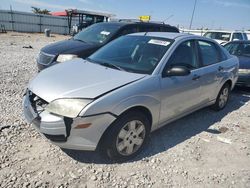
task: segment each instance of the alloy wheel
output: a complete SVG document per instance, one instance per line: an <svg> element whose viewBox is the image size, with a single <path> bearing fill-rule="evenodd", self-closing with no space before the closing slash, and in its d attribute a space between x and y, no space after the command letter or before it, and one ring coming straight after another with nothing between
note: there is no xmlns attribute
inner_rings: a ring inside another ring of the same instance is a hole
<svg viewBox="0 0 250 188"><path fill-rule="evenodd" d="M137 120L132 120L124 125L122 129L120 131L117 137L116 144L117 151L122 155L127 156L132 154L136 152L142 145L144 141L146 132L145 126L141 121Z"/></svg>
<svg viewBox="0 0 250 188"><path fill-rule="evenodd" d="M226 86L222 91L219 97L219 107L222 108L226 105L228 98L229 94L229 90Z"/></svg>

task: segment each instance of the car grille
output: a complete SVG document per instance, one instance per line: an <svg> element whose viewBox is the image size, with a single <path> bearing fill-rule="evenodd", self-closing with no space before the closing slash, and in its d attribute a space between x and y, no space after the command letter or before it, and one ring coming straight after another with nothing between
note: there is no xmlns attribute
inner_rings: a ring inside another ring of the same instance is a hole
<svg viewBox="0 0 250 188"><path fill-rule="evenodd" d="M48 102L47 102L36 95L30 91L28 91L29 99L31 103L31 105L34 110L37 114L39 114L43 111L44 111L46 107L48 104Z"/></svg>
<svg viewBox="0 0 250 188"><path fill-rule="evenodd" d="M37 60L39 64L49 65L47 64L49 64L54 60L55 56L56 55L47 54L43 52L40 52L38 57Z"/></svg>

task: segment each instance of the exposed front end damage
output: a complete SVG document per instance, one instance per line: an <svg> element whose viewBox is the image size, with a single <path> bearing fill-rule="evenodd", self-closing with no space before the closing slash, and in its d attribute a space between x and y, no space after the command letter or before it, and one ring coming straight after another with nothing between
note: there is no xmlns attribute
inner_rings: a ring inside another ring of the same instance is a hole
<svg viewBox="0 0 250 188"><path fill-rule="evenodd" d="M95 115L87 117L80 117L72 118L56 115L48 112L45 108L48 103L35 94L28 90L23 98L23 109L24 115L26 120L33 125L33 126L41 135L60 147L70 149L85 150L94 151L102 135L106 129L116 118L116 117L111 114L107 113Z"/></svg>

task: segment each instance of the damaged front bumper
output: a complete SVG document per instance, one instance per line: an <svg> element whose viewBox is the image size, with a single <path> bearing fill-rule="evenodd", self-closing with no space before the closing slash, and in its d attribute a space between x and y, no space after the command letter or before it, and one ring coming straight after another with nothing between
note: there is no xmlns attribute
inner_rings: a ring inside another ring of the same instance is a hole
<svg viewBox="0 0 250 188"><path fill-rule="evenodd" d="M32 124L37 131L44 137L50 140L51 142L60 147L69 149L84 150L94 151L96 148L102 135L107 128L116 118L116 117L109 113L101 114L85 117L81 117L71 118L55 115L48 112L44 110L38 113L34 107L28 93L27 92L23 99L23 111L25 118L27 122ZM78 125L90 125L86 127Z"/></svg>

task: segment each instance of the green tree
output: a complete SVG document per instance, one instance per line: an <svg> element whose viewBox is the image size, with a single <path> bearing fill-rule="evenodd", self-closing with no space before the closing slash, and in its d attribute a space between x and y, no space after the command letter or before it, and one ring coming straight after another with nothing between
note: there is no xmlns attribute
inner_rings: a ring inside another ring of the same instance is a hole
<svg viewBox="0 0 250 188"><path fill-rule="evenodd" d="M50 11L46 9L42 9L35 7L32 6L31 8L33 13L36 14L44 14L49 15L50 13Z"/></svg>

